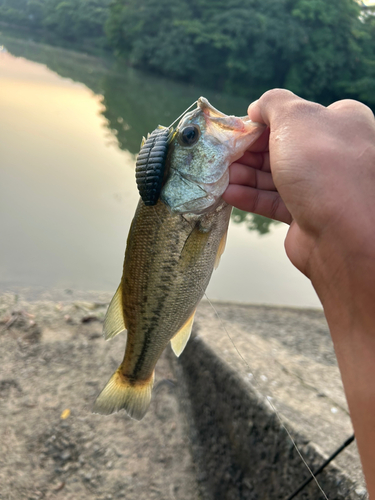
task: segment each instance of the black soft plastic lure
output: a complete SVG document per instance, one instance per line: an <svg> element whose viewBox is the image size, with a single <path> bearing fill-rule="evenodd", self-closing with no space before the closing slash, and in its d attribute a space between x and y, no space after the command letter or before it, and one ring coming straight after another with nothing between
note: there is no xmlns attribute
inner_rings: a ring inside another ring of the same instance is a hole
<svg viewBox="0 0 375 500"><path fill-rule="evenodd" d="M161 192L164 175L165 165L168 150L168 146L173 130L170 126L170 128L159 126L152 133L148 135L147 139L143 138L140 151L136 161L136 179L138 190L143 201L146 206L152 206L156 204L159 198Z"/></svg>

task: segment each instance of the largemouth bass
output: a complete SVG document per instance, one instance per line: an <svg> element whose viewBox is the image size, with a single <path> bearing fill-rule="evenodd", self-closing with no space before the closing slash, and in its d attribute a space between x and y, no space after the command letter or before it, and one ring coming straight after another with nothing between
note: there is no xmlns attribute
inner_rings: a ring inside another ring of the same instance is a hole
<svg viewBox="0 0 375 500"><path fill-rule="evenodd" d="M215 109L205 98L199 98L196 109L186 114L179 123L170 141L166 163L165 181L160 198L155 206L147 206L140 200L129 232L121 282L109 306L104 324L104 338L109 339L126 329L127 339L124 359L96 400L93 412L107 414L123 409L132 417L139 420L143 418L150 403L156 362L170 341L175 355L180 355L189 339L197 306L204 294L214 268L218 265L220 257L224 250L231 209L221 198L229 182L228 166L241 157L245 151L263 132L265 126L250 121L247 117L242 118L226 115Z"/></svg>

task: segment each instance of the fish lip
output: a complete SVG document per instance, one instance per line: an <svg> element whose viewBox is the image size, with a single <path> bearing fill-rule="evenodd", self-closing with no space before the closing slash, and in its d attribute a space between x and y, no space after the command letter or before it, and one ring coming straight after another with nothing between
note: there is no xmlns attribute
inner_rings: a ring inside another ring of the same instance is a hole
<svg viewBox="0 0 375 500"><path fill-rule="evenodd" d="M215 115L222 118L230 116L225 114L224 114L213 106L211 104L205 97L201 96L198 100L197 103L197 107L201 109L205 114L214 115Z"/></svg>
<svg viewBox="0 0 375 500"><path fill-rule="evenodd" d="M197 108L203 112L205 116L206 124L210 121L219 125L224 128L241 132L246 132L250 126L255 129L259 129L259 132L263 132L267 126L265 124L254 122L247 116L239 117L232 115L227 115L223 113L214 107L205 97L201 96L197 102Z"/></svg>

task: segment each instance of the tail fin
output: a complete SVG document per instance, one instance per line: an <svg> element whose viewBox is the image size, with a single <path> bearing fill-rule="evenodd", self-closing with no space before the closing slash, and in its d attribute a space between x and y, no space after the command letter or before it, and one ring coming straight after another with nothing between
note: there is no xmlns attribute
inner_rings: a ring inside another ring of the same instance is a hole
<svg viewBox="0 0 375 500"><path fill-rule="evenodd" d="M123 409L133 418L137 420L141 420L147 411L151 400L151 393L154 381L154 372L148 380L144 381L131 382L128 378L124 376L119 367L96 399L93 409L93 413L108 415Z"/></svg>

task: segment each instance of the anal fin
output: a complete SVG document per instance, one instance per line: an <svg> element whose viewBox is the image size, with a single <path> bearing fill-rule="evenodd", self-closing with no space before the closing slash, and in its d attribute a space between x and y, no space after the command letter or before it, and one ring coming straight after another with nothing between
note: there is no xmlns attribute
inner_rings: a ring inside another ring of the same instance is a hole
<svg viewBox="0 0 375 500"><path fill-rule="evenodd" d="M116 292L111 301L106 314L104 322L103 330L103 334L106 340L111 339L126 329L125 320L123 311L122 298L122 289L120 284Z"/></svg>
<svg viewBox="0 0 375 500"><path fill-rule="evenodd" d="M195 315L196 309L190 317L182 327L175 335L171 340L171 346L174 353L178 358L183 351L190 337Z"/></svg>

